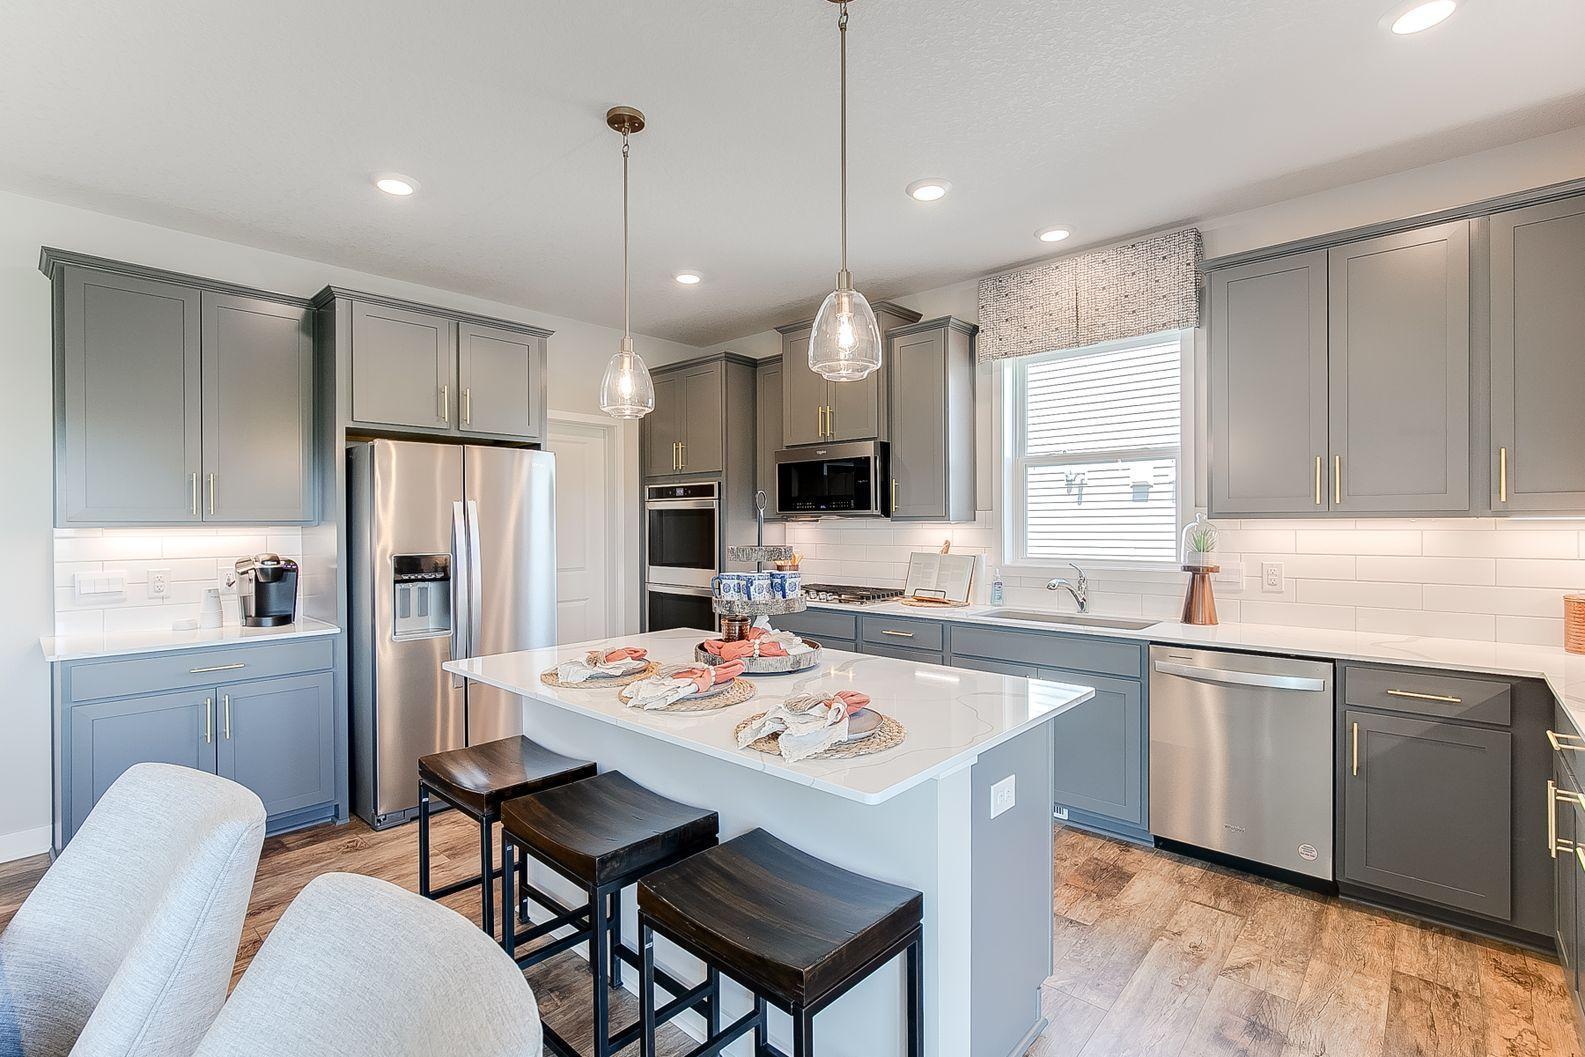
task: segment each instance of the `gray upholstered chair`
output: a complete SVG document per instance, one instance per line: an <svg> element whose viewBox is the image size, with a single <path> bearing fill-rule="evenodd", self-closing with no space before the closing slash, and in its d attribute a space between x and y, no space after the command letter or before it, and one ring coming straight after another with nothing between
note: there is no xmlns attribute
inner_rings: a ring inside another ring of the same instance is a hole
<svg viewBox="0 0 1585 1057"><path fill-rule="evenodd" d="M266 813L258 797L240 785L207 773L163 764L139 764L126 771L108 790L0 936L0 1055L7 1057L190 1057L225 1000L262 844Z"/></svg>
<svg viewBox="0 0 1585 1057"><path fill-rule="evenodd" d="M203 1057L541 1057L542 1031L534 996L516 965L490 937L454 911L385 881L360 875L332 873L313 879L291 904L264 942L199 1048Z"/></svg>

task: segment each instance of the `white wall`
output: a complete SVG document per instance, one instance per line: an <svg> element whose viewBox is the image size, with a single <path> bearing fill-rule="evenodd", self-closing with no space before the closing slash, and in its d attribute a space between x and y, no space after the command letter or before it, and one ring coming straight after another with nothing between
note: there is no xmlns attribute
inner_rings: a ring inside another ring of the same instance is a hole
<svg viewBox="0 0 1585 1057"><path fill-rule="evenodd" d="M303 296L333 284L534 323L551 329L548 398L552 409L595 410L600 374L620 339L620 331L564 318L531 308L507 305L0 192L0 373L6 397L4 443L0 445L0 552L7 556L11 579L0 612L0 731L0 861L44 850L48 845L50 769L49 677L37 640L52 629L52 438L51 323L49 283L36 267L41 244ZM634 340L640 354L657 363L695 356L697 348L640 336ZM623 485L623 495L631 498L624 516L637 529L637 427L623 425L631 477Z"/></svg>

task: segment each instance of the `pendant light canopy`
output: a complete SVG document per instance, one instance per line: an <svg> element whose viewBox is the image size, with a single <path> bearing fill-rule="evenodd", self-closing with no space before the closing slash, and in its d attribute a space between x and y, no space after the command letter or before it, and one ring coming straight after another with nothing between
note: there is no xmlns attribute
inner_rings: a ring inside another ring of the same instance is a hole
<svg viewBox="0 0 1585 1057"><path fill-rule="evenodd" d="M603 375L600 388L600 406L602 411L617 419L638 419L652 411L655 405L654 387L648 368L633 347L630 325L628 226L628 172L629 136L645 128L644 115L636 109L624 106L610 108L606 116L608 127L622 134L623 182L623 270L624 334L619 351L612 356Z"/></svg>
<svg viewBox="0 0 1585 1057"><path fill-rule="evenodd" d="M826 297L816 317L810 339L808 361L812 370L832 381L850 381L864 378L880 367L882 358L881 337L873 311L864 296L852 288L852 278L847 265L847 219L846 36L848 19L847 0L829 0L839 6L838 24L840 48L840 189L841 265L835 290Z"/></svg>

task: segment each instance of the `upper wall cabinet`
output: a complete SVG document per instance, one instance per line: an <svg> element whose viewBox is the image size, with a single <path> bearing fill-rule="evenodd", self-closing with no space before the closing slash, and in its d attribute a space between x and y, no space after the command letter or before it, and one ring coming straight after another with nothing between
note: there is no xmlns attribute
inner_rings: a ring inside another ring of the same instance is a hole
<svg viewBox="0 0 1585 1057"><path fill-rule="evenodd" d="M41 256L41 270L52 279L55 302L56 524L66 526L216 522L300 523L314 520L312 329L307 304L199 279L48 249Z"/></svg>
<svg viewBox="0 0 1585 1057"><path fill-rule="evenodd" d="M1496 214L1490 220L1491 266L1491 501L1493 511L1573 513L1585 512L1585 415L1581 414L1580 397L1585 391L1585 241L1585 198L1574 198Z"/></svg>
<svg viewBox="0 0 1585 1057"><path fill-rule="evenodd" d="M889 364L889 409L891 486L891 516L894 520L971 521L975 518L975 451L974 338L978 327L949 316L892 329L888 334L885 359Z"/></svg>
<svg viewBox="0 0 1585 1057"><path fill-rule="evenodd" d="M641 460L646 476L661 476L677 474L720 474L723 468L725 449L724 426L727 402L725 360L718 359L707 362L687 365L673 370L658 369L652 376L656 398L656 408L641 420ZM738 394L737 399L749 398L747 394Z"/></svg>
<svg viewBox="0 0 1585 1057"><path fill-rule="evenodd" d="M1459 221L1211 271L1209 341L1210 505L1213 516L1458 514L1470 512L1470 222Z"/></svg>
<svg viewBox="0 0 1585 1057"><path fill-rule="evenodd" d="M344 411L348 430L387 434L415 434L537 443L545 440L548 338L552 332L537 327L327 287L313 302L324 314L325 339L346 372L349 404Z"/></svg>
<svg viewBox="0 0 1585 1057"><path fill-rule="evenodd" d="M831 382L811 370L808 363L808 344L813 322L807 321L776 328L783 335L783 431L786 446L837 441L888 439L887 400L890 367L884 355L881 368L860 381ZM892 329L919 321L920 314L885 301L871 303L884 341Z"/></svg>
<svg viewBox="0 0 1585 1057"><path fill-rule="evenodd" d="M767 517L774 517L776 480L775 453L786 444L783 434L783 365L780 357L771 357L759 361L756 368L756 430L757 434L755 488L767 494Z"/></svg>
<svg viewBox="0 0 1585 1057"><path fill-rule="evenodd" d="M1332 507L1336 513L1461 513L1469 511L1470 249L1468 220L1351 243L1329 251L1329 432L1333 475Z"/></svg>

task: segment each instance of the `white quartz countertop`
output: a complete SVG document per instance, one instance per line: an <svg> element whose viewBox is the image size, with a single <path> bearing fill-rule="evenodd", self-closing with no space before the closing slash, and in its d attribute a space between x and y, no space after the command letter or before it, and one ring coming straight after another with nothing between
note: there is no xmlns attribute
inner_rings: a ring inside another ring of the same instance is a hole
<svg viewBox="0 0 1585 1057"><path fill-rule="evenodd" d="M662 663L692 663L694 646L711 633L681 629L447 662L442 667L473 680L738 765L865 804L880 804L926 781L968 766L983 752L1037 726L1093 695L1091 688L827 650L818 668L790 675L749 676L758 691L753 699L714 713L644 712L621 703L617 689L554 688L541 683L541 673L596 646L626 645L647 648L650 659ZM841 760L788 763L775 756L737 747L733 733L738 723L796 693L853 689L870 695L872 709L897 719L908 731L904 744L878 753Z"/></svg>
<svg viewBox="0 0 1585 1057"><path fill-rule="evenodd" d="M40 643L45 659L52 662L152 653L210 646L224 646L338 634L340 629L335 625L310 618L300 618L296 623L277 627L255 628L234 625L188 630L160 630L42 637Z"/></svg>
<svg viewBox="0 0 1585 1057"><path fill-rule="evenodd" d="M867 606L812 602L808 606L857 614L918 618L1169 644L1423 667L1544 680L1578 725L1585 729L1585 657L1555 647L1353 631L1342 631L1244 623L1199 626L1168 620L1137 630L1093 627L987 616L997 606L977 605L948 610L928 609L893 602Z"/></svg>

